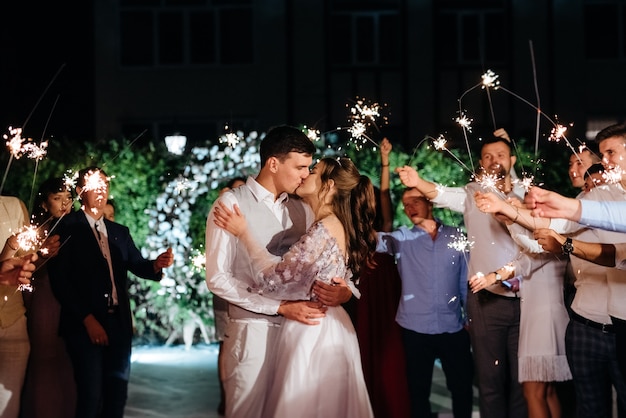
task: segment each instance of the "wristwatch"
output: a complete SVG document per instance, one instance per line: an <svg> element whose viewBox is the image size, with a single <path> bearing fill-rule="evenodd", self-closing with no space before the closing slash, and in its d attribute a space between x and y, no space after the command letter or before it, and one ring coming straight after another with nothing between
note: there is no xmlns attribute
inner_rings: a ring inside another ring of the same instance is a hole
<svg viewBox="0 0 626 418"><path fill-rule="evenodd" d="M495 273L494 271L495 275L496 283L501 283L502 281L502 275L496 271Z"/></svg>
<svg viewBox="0 0 626 418"><path fill-rule="evenodd" d="M562 252L564 255L568 255L572 253L574 251L574 247L572 242L572 238L568 237L565 241L562 246Z"/></svg>

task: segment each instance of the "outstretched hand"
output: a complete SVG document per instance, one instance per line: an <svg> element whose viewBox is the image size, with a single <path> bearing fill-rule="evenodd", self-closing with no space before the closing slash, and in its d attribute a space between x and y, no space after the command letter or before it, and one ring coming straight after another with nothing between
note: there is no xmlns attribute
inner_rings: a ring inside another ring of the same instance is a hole
<svg viewBox="0 0 626 418"><path fill-rule="evenodd" d="M241 236L247 229L247 223L245 218L236 204L233 206L233 210L230 210L222 201L218 201L214 209L214 217L215 215L214 223L219 227L229 232L237 237Z"/></svg>
<svg viewBox="0 0 626 418"><path fill-rule="evenodd" d="M502 211L505 201L492 192L482 193L484 192L477 191L474 195L476 205L481 212L486 213L497 213Z"/></svg>
<svg viewBox="0 0 626 418"><path fill-rule="evenodd" d="M410 188L413 187L417 187L420 178L418 172L414 168L404 165L406 166L396 168L395 170L398 174L401 181L405 186Z"/></svg>
<svg viewBox="0 0 626 418"><path fill-rule="evenodd" d="M555 192L546 190L534 185L525 196L525 203L528 208L532 210L532 216L552 218L563 218L579 222L581 214L581 204L579 200L565 197Z"/></svg>

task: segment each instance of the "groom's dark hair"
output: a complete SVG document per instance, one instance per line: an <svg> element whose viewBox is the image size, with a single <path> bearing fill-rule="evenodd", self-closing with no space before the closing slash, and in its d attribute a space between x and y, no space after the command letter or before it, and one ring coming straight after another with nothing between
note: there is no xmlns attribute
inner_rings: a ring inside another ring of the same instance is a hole
<svg viewBox="0 0 626 418"><path fill-rule="evenodd" d="M311 140L300 130L294 127L284 125L271 128L261 142L260 146L261 168L265 165L266 161L271 157L275 157L282 161L286 157L288 153L293 152L309 155L313 155L317 150Z"/></svg>

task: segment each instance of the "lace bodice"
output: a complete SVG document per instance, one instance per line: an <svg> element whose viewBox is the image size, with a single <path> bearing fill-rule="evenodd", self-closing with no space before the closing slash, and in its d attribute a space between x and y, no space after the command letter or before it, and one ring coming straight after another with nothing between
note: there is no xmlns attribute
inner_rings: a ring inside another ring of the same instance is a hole
<svg viewBox="0 0 626 418"><path fill-rule="evenodd" d="M257 284L248 290L276 299L285 300L300 300L312 298L311 288L316 279L329 283L335 277L340 277L348 280L352 275L346 264L346 261L335 239L321 222L316 222L309 229L306 234L281 257L273 256L263 248L250 248L256 244L247 239L243 240L249 251L255 270L260 271L257 277Z"/></svg>

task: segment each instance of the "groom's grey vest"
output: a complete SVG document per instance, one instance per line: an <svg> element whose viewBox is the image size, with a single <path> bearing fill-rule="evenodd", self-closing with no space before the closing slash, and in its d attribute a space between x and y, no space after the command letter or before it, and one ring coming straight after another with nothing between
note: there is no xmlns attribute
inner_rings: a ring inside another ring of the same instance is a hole
<svg viewBox="0 0 626 418"><path fill-rule="evenodd" d="M242 186L232 190L237 199L240 210L245 217L250 231L258 243L265 246L270 253L276 255L283 255L306 231L306 211L301 200L297 198L289 198L285 204L289 218L284 220L284 226L264 203L259 202L248 186ZM259 318L268 319L274 322L280 322L279 318L256 313L245 310L235 305L229 304L229 316L234 319L249 318ZM233 273L234 277L240 279L249 284L253 283L252 278L255 273L250 264L243 266L235 266ZM247 252L242 244L238 244L238 252Z"/></svg>

